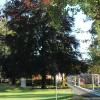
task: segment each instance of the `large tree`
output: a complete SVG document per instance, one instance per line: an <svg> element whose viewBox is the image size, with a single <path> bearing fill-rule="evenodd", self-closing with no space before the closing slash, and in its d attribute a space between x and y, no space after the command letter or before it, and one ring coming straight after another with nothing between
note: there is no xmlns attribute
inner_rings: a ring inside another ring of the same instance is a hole
<svg viewBox="0 0 100 100"><path fill-rule="evenodd" d="M9 29L13 30L16 34L13 35L9 34L6 37L6 42L8 46L9 46L11 50L11 55L7 56L4 69L6 72L7 76L13 79L13 84L16 77L20 77L24 76L24 77L32 75L34 73L40 73L42 76L42 88L46 87L45 86L46 79L46 75L48 72L54 75L58 72L65 73L69 73L75 70L78 72L81 70L81 67L77 68L81 61L78 60L79 53L76 49L78 45L78 41L74 38L76 37L70 35L72 23L74 19L68 16L66 11L64 11L64 8L60 2L56 5L45 5L40 2L35 3L31 1L25 0L28 2L24 3L26 2L22 0L12 0L5 4L7 5L6 6L4 12L6 16L8 21L7 24ZM55 16L57 19L53 18ZM76 65L76 62L80 62L78 63ZM31 4L31 6L29 5L27 4ZM61 9L59 8L61 5ZM36 4L35 6L33 5Z"/></svg>
<svg viewBox="0 0 100 100"><path fill-rule="evenodd" d="M94 39L93 43L90 48L90 53L92 60L92 64L90 65L93 65L89 68L89 72L97 74L97 73L100 74L100 65L99 67L100 63L100 34L96 34ZM98 33L97 32L99 31L96 31L95 26L93 30L92 32Z"/></svg>
<svg viewBox="0 0 100 100"><path fill-rule="evenodd" d="M1 70L0 71L2 71L1 73L3 73L2 75L5 76L4 74L6 72L3 72L3 70L4 69L2 69L4 65L5 59L8 55L10 55L11 52L9 47L6 43L5 41L6 37L6 35L10 35L8 34L13 35L16 33L11 30L8 30L7 26L6 28L7 22L6 18L2 15L2 12L0 15L0 68ZM8 32L7 33L7 31L8 31Z"/></svg>

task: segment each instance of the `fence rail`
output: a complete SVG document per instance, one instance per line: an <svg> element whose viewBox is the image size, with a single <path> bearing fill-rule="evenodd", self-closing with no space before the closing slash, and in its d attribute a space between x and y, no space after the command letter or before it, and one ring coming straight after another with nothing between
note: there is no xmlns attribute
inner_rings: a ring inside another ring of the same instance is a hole
<svg viewBox="0 0 100 100"><path fill-rule="evenodd" d="M68 76L67 81L67 85L72 89L74 94L76 95L87 96L94 96L92 97L100 96L100 75L98 74L82 74L78 75L72 75Z"/></svg>

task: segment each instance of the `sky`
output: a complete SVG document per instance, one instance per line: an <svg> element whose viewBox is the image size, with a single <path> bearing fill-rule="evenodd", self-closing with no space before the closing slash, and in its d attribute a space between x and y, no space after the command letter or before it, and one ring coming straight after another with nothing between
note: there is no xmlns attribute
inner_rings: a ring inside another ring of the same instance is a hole
<svg viewBox="0 0 100 100"><path fill-rule="evenodd" d="M69 15L70 16L74 18L74 26L72 28L72 33L70 34L75 35L76 39L80 41L80 45L78 49L82 54L82 56L85 60L85 58L89 58L89 54L88 53L86 53L90 51L88 49L91 43L92 34L91 36L90 32L91 28L94 21L95 20L93 20L88 16L85 14L84 13L82 10L82 8L81 10L79 5L78 5L71 7L69 5L65 8L68 9L69 9L68 13ZM86 40L89 40L87 42L83 42ZM71 10L74 9L73 13ZM77 9L78 11L76 14Z"/></svg>
<svg viewBox="0 0 100 100"><path fill-rule="evenodd" d="M90 35L89 30L91 30L92 23L95 21L91 20L87 20L88 18L87 17L81 9L80 11L80 6L79 5L71 7L69 5L65 7L67 8L65 9L70 8L69 12L68 12L71 17L72 15L75 19L74 23L74 27L71 29L73 30L72 33L73 34L76 36L76 40L77 38L80 42L80 47L78 48L80 52L81 51L83 54L82 55L84 59L86 58L90 58L89 57L86 53L88 50L88 48L91 43L91 41L87 41L87 43L84 42L83 44L84 39L85 40L91 40L91 33ZM10 0L0 0L0 8L2 8L5 2ZM71 8L74 8L74 12L71 12ZM78 13L76 13L76 10L78 10ZM76 31L79 30L79 32Z"/></svg>
<svg viewBox="0 0 100 100"><path fill-rule="evenodd" d="M6 1L7 0L0 0L0 6L3 6Z"/></svg>

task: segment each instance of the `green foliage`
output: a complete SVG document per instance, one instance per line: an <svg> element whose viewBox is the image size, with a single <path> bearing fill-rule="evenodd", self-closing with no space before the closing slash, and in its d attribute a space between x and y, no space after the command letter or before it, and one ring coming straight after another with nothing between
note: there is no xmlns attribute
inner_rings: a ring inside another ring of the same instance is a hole
<svg viewBox="0 0 100 100"><path fill-rule="evenodd" d="M6 76L11 78L11 79L15 80L14 78L19 77L17 78L23 77L21 76L28 77L32 75L32 74L36 74L38 73L42 75L42 81L43 85L45 85L46 79L46 74L49 73L54 75L59 72L64 73L78 73L84 69L84 71L88 70L84 68L82 70L83 62L79 61L77 57L81 54L77 51L77 48L79 44L75 37L70 35L71 29L72 24L73 26L73 18L69 17L64 9L66 5L61 1L55 0L55 1L51 3L53 4L48 6L40 5L35 8L26 7L23 2L24 1L16 0L11 0L5 5L7 5L4 10L4 13L7 18L10 18L10 20L7 20L7 25L8 29L6 30L11 30L15 32L15 34L14 35L10 34L6 34L6 37L5 42L7 46L9 46L11 53L6 57L3 69L6 73Z"/></svg>
<svg viewBox="0 0 100 100"><path fill-rule="evenodd" d="M56 9L51 15L49 15L49 11L44 11L46 10L42 7L41 6L36 9L29 9L28 11L27 7L26 9L23 3L19 1L13 1L14 2L9 2L7 7L5 10L5 14L9 17L11 17L11 20L7 23L9 28L16 32L15 36L7 35L6 40L7 45L9 45L11 49L11 54L8 58L6 64L6 66L10 65L7 63L11 63L11 64L8 68L10 67L13 71L18 77L19 74L19 77L21 73L25 74L27 73L32 74L35 69L35 72L37 68L35 67L32 68L33 65L37 66L38 58L42 60L38 64L38 66L41 66L41 68L37 70L39 70L45 72L42 70L48 70L48 65L54 61L56 63L58 63L60 60L60 56L64 57L63 58L63 59L67 59L67 57L69 57L71 61L71 54L74 59L77 55L73 52L72 46L73 44L73 47L77 47L78 43L75 39L75 38L67 34L63 34L66 32L64 31L70 31L70 27L71 25L70 23L66 17L61 17L60 20L61 22L62 20L61 27L58 32L55 26L50 23L53 21L55 21L55 19L52 19L51 16L55 17L55 11L57 12L58 12L56 16L58 15L59 11L54 6L54 9ZM19 4L17 5L16 6L16 2ZM61 14L61 10L60 12L59 16ZM58 55L61 53L63 55ZM11 74L12 70L11 69L10 75ZM63 56L66 55L66 58ZM14 68L15 69L17 70L14 71ZM15 13L16 10L16 15ZM20 8L21 6L21 10ZM13 7L13 11L12 9ZM44 65L44 69L43 67Z"/></svg>
<svg viewBox="0 0 100 100"><path fill-rule="evenodd" d="M100 7L100 0L61 0L63 1L59 0L61 1L57 0L52 0L51 6L52 4L53 6L52 5L50 11L52 13L54 13L56 11L58 11L58 13L56 13L58 15L52 16L53 15L55 14L52 14L51 15L53 19L55 19L53 21L53 25L58 26L59 29L60 25L60 21L59 21L61 14L65 14L67 12L63 9L67 6L67 4L74 6L72 5L80 5L80 6L87 16L90 16L94 21L95 19L95 28L99 36L100 30L100 9L99 11Z"/></svg>
<svg viewBox="0 0 100 100"><path fill-rule="evenodd" d="M11 51L9 47L5 42L6 35L11 34L12 35L16 34L12 31L7 30L7 26L6 28L7 23L6 18L1 16L0 25L0 61L1 59L0 64L1 66L3 62L3 59L9 55L10 55ZM7 33L7 31L8 31L8 32Z"/></svg>
<svg viewBox="0 0 100 100"><path fill-rule="evenodd" d="M99 34L100 32L100 0L87 0L83 3L85 4L80 4L82 5L84 10L87 15L92 17L95 21L96 23L95 24L97 33ZM84 6L83 7L83 5L84 5Z"/></svg>
<svg viewBox="0 0 100 100"><path fill-rule="evenodd" d="M99 68L99 65L100 65L100 40L99 40L100 37L99 34L97 34L99 30L98 30L98 27L95 26L94 24L92 28L92 31L91 32L93 36L92 41L93 42L90 48L90 54L92 59L91 67L89 68L89 72L91 72L91 73L100 73L100 68ZM98 31L97 30L98 30ZM95 33L95 34L94 34Z"/></svg>
<svg viewBox="0 0 100 100"><path fill-rule="evenodd" d="M7 26L7 22L6 17L3 18L1 14L0 27L0 36L5 36L11 34L11 35L15 35L16 33L13 31L8 29Z"/></svg>
<svg viewBox="0 0 100 100"><path fill-rule="evenodd" d="M99 75L100 71L100 65L99 67L100 63L100 44L99 42L96 46L95 44L95 47L92 47L91 50L92 59L93 63L92 62L92 67L90 67L89 71L93 73L98 73Z"/></svg>

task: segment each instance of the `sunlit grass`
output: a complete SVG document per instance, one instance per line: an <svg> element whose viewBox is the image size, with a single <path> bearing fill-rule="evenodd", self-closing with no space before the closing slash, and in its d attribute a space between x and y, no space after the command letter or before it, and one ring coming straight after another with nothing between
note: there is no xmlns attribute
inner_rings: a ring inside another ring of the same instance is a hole
<svg viewBox="0 0 100 100"><path fill-rule="evenodd" d="M56 91L55 89L38 89L26 88L24 89L12 86L1 84L0 87L0 100L56 100ZM57 91L57 95L58 99L57 100L72 100L72 91L69 89L58 89Z"/></svg>
<svg viewBox="0 0 100 100"><path fill-rule="evenodd" d="M81 87L89 89L93 89L93 84L83 84L85 85L81 85ZM100 88L100 86L94 84L94 88Z"/></svg>

